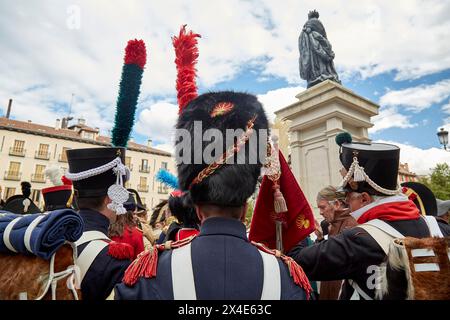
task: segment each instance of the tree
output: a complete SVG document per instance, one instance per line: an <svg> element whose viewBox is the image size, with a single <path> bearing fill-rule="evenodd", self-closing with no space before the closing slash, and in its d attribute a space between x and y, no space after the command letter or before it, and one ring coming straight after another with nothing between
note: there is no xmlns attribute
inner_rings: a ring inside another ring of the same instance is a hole
<svg viewBox="0 0 450 320"><path fill-rule="evenodd" d="M420 177L419 182L425 184L434 194L436 198L443 200L450 200L450 166L446 162L441 164L437 164L432 173L429 177L421 178Z"/></svg>

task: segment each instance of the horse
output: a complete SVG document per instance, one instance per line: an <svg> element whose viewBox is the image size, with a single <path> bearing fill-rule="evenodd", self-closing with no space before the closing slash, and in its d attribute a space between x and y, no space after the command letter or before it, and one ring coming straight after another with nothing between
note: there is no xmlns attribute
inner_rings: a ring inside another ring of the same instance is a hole
<svg viewBox="0 0 450 320"><path fill-rule="evenodd" d="M15 253L8 254L0 253L0 300L81 300L80 279L79 267L75 264L77 256L77 252L75 244L71 242L67 242L51 256L49 261L34 255L14 254Z"/></svg>

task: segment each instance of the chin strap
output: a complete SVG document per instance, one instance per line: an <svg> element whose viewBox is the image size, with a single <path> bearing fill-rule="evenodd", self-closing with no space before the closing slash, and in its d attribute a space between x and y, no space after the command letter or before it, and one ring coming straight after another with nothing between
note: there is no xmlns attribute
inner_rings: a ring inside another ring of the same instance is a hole
<svg viewBox="0 0 450 320"><path fill-rule="evenodd" d="M343 187L351 181L358 182L366 182L375 190L383 194L388 195L397 195L403 193L401 188L394 190L387 189L382 187L377 184L365 173L364 168L360 166L357 157L354 157L351 165L347 173L339 186Z"/></svg>

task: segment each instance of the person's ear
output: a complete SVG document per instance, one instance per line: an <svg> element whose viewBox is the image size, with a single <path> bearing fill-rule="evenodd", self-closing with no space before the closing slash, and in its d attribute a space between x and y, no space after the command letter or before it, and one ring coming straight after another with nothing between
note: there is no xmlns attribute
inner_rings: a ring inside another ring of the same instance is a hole
<svg viewBox="0 0 450 320"><path fill-rule="evenodd" d="M199 207L198 205L194 205L194 206L196 213L198 219L199 219L201 225L205 217L204 216L201 212Z"/></svg>
<svg viewBox="0 0 450 320"><path fill-rule="evenodd" d="M243 207L243 211L241 212L241 216L240 221L244 223L245 224L246 215L248 207L248 203L247 201Z"/></svg>
<svg viewBox="0 0 450 320"><path fill-rule="evenodd" d="M362 200L364 204L365 205L366 205L372 202L372 198L367 192L363 192L362 195Z"/></svg>

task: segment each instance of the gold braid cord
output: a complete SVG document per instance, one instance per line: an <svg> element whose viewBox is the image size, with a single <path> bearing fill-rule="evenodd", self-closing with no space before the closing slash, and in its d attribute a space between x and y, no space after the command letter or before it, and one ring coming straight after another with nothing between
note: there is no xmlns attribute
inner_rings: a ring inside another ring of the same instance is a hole
<svg viewBox="0 0 450 320"><path fill-rule="evenodd" d="M235 153L239 152L240 148L246 144L253 132L253 128L257 115L254 115L248 122L246 127L246 131L240 136L237 142L233 147L229 148L226 152L222 154L220 158L212 163L207 167L201 171L199 173L194 180L190 183L189 189L191 189L195 184L199 184L206 178L211 175L219 168L225 164L227 160L234 156Z"/></svg>

